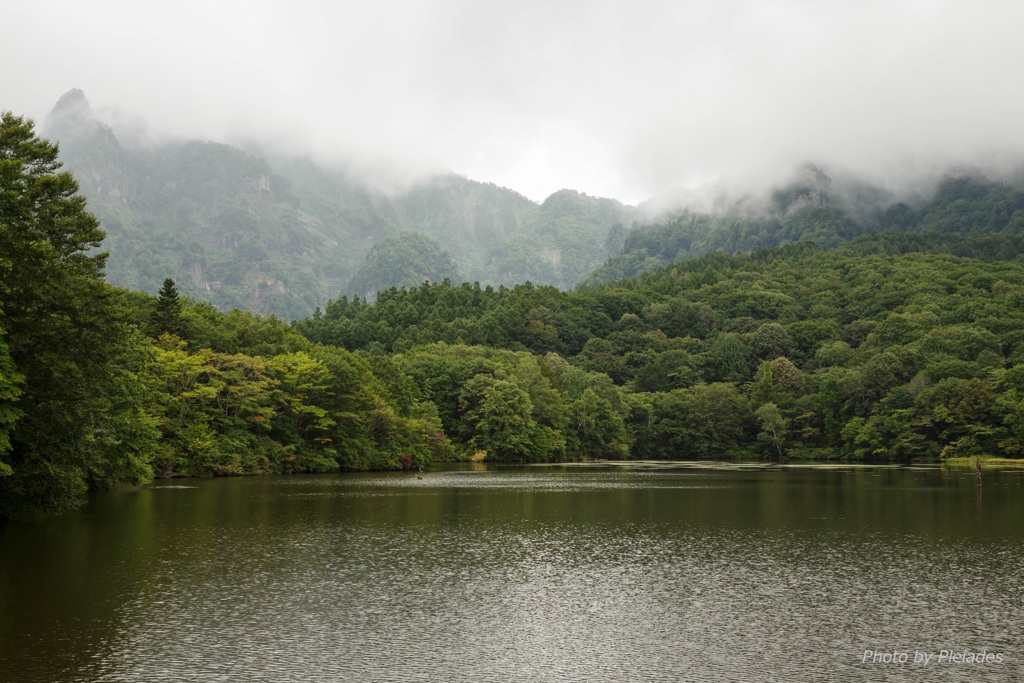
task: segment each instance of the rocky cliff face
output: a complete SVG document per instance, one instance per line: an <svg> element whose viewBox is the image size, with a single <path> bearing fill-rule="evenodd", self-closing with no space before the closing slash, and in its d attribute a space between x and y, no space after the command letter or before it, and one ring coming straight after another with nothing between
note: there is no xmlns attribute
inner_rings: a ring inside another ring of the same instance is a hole
<svg viewBox="0 0 1024 683"><path fill-rule="evenodd" d="M222 308L237 307L301 318L339 287L345 279L345 261L339 241L331 237L320 219L304 211L283 180L279 183L266 162L227 145L194 141L176 141L152 147L124 147L112 129L95 118L82 91L72 91L61 98L46 123L43 134L59 141L62 161L79 178L80 188L108 234L103 248L110 251L107 274L113 284L155 292L166 276L176 279L185 295L207 300Z"/></svg>

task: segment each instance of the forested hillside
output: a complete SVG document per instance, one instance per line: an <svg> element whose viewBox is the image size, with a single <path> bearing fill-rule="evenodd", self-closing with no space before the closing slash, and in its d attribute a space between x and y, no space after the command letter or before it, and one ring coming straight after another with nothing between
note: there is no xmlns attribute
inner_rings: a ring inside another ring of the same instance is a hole
<svg viewBox="0 0 1024 683"><path fill-rule="evenodd" d="M374 306L360 300L339 300L315 317L296 323L295 328L316 342L392 354L400 367L414 366L427 348L433 356L457 358L495 348L529 352L545 360L545 375L556 389L565 390L566 367L593 375L583 385L595 388L593 377L603 377L617 388L620 404L600 403L626 423L614 443L635 457L805 457L895 459L990 453L1024 456L1024 364L1024 266L944 254L945 237L880 233L829 251L807 243L741 256L713 254L628 280L567 293L550 287L518 286L512 289L438 285L382 293ZM419 383L422 396L439 406L459 404L463 384L427 375ZM999 235L958 239L957 250L987 257L1014 247ZM446 432L465 428L465 413L441 410ZM552 448L546 458L566 457L565 451Z"/></svg>
<svg viewBox="0 0 1024 683"><path fill-rule="evenodd" d="M424 282L439 282L447 279L457 282L463 282L458 266L436 240L424 234L403 232L385 238L376 242L349 282L347 290L360 293L367 297L375 297L377 292L397 285L416 286Z"/></svg>
<svg viewBox="0 0 1024 683"><path fill-rule="evenodd" d="M872 232L900 232L957 235L1000 235L1016 245L1024 229L1024 178L992 180L980 172L950 174L929 191L901 197L861 181L845 178L834 180L818 168L806 166L789 182L763 195L742 195L738 198L721 198L713 210L688 209L679 211L671 220L659 221L631 230L620 252L585 280L589 283L609 282L712 252L741 253L809 240L823 247L835 246ZM955 239L944 242L955 249Z"/></svg>
<svg viewBox="0 0 1024 683"><path fill-rule="evenodd" d="M618 202L563 190L539 205L513 191L451 175L431 179L391 197L362 185L344 172L322 168L306 159L278 155L267 157L226 145L192 140L121 143L113 129L96 118L82 92L74 90L63 96L46 121L46 136L60 142L61 159L74 174L107 235L107 277L113 284L155 293L165 277L173 277L184 294L226 310L234 307L292 319L306 316L329 299L354 293L372 298L377 289L436 278L438 257L452 259L456 268L442 267L444 273L484 283L511 284L526 280L568 288L609 257L606 241L616 226L630 225L635 213ZM416 233L436 242L434 263L425 263L417 254L395 246Z"/></svg>

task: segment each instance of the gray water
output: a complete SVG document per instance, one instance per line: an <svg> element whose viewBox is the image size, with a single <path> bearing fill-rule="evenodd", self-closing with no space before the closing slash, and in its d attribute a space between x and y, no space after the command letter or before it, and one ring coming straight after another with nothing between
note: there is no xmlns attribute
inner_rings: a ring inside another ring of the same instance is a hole
<svg viewBox="0 0 1024 683"><path fill-rule="evenodd" d="M979 492L972 471L934 468L767 468L706 465L690 466L485 468L409 474L366 474L172 481L93 497L83 508L58 518L0 526L0 681L743 681L1024 681L1024 471L988 472ZM944 651L982 662L937 661Z"/></svg>

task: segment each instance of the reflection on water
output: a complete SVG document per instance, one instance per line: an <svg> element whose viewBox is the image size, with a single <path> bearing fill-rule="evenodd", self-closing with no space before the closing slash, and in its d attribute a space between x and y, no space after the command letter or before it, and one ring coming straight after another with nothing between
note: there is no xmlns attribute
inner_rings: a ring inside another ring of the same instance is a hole
<svg viewBox="0 0 1024 683"><path fill-rule="evenodd" d="M628 469L609 467L536 467L404 474L210 480L98 496L74 515L0 527L0 681L270 681L543 680L1010 681L1024 679L1024 602L1019 576L1024 560L1024 478L1020 472L987 473L983 493L975 490L972 471L888 468L647 467ZM936 663L942 651L1002 653L1002 664ZM909 653L907 664L862 663L866 651ZM935 654L929 664L913 664L914 653Z"/></svg>

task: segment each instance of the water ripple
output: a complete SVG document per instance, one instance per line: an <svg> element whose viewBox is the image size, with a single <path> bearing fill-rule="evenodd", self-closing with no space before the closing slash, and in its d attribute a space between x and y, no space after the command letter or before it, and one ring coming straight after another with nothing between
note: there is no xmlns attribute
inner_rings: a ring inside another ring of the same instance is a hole
<svg viewBox="0 0 1024 683"><path fill-rule="evenodd" d="M878 504L872 487L831 489L815 479L807 491L792 472L776 482L782 493L751 488L749 473L548 471L430 473L424 477L366 476L277 480L206 513L172 510L184 516L151 556L144 585L117 610L121 627L95 660L61 679L89 681L834 681L1011 681L1022 677L1024 602L1017 578L1024 554L1021 536L931 532L933 520L916 516L936 500L962 511L978 509L973 498L952 504L939 483L907 510L902 525L864 519L864 503ZM862 661L865 650L916 652L983 650L1006 655L1001 666L871 664ZM835 471L829 477L857 476Z"/></svg>

